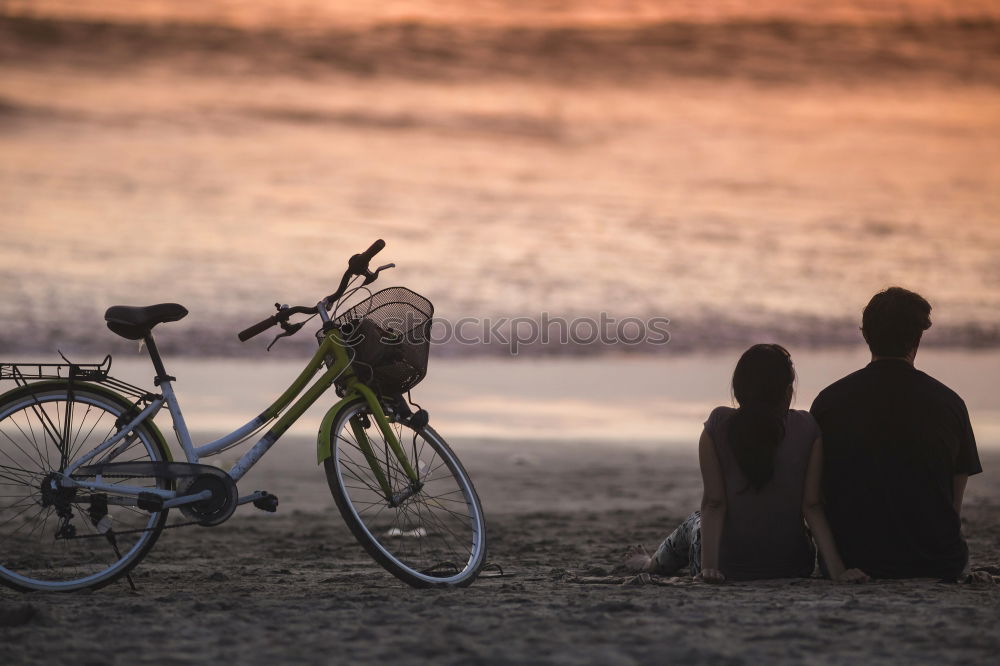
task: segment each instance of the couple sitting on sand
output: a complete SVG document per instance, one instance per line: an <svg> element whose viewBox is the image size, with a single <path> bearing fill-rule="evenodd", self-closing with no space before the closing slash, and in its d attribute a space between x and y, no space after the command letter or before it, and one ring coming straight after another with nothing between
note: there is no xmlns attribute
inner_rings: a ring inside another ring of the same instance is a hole
<svg viewBox="0 0 1000 666"><path fill-rule="evenodd" d="M687 566L691 574L707 582L812 576L818 548L820 572L836 581L861 582L870 578L929 577L954 581L968 574L968 549L961 533L960 510L968 476L982 471L968 413L960 396L912 365L922 334L930 325L930 304L916 293L895 286L874 296L864 310L861 331L872 353L872 363L823 389L808 412L789 409L795 376L790 354L778 344L757 344L741 355L731 385L739 408L717 407L709 416L699 443L699 458L704 487L702 506L667 537L651 557L640 545L626 555L625 568L668 576Z"/></svg>

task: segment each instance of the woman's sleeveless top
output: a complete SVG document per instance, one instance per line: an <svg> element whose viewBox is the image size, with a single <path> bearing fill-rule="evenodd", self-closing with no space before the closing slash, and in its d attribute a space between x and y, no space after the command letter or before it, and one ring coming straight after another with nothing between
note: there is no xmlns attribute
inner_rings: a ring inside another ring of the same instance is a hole
<svg viewBox="0 0 1000 666"><path fill-rule="evenodd" d="M721 571L731 580L744 580L810 576L814 569L815 551L804 523L802 508L806 472L813 444L821 432L810 413L800 410L789 410L785 417L785 436L775 451L774 476L759 492L753 489L740 469L728 440L727 431L728 421L737 410L729 407L716 407L704 425L714 443L724 479L727 505L719 556Z"/></svg>

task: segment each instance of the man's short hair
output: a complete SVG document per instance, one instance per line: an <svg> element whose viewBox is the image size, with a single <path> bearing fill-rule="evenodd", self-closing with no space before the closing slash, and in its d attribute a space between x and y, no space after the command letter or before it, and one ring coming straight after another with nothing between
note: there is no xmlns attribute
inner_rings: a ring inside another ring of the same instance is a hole
<svg viewBox="0 0 1000 666"><path fill-rule="evenodd" d="M864 337L872 353L877 356L896 357L906 357L919 343L923 332L931 326L930 315L931 307L926 299L914 292L898 287L891 287L874 295L863 311L862 328Z"/></svg>

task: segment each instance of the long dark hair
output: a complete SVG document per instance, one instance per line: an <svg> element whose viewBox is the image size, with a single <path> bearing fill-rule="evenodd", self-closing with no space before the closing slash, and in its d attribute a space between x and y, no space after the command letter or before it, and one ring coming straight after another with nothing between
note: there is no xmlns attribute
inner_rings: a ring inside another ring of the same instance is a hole
<svg viewBox="0 0 1000 666"><path fill-rule="evenodd" d="M774 453L785 435L784 421L789 405L789 390L796 377L789 352L778 344L759 344L751 347L742 355L736 366L732 381L733 395L740 406L728 422L727 433L728 441L738 465L754 491L759 491L770 481L774 472Z"/></svg>

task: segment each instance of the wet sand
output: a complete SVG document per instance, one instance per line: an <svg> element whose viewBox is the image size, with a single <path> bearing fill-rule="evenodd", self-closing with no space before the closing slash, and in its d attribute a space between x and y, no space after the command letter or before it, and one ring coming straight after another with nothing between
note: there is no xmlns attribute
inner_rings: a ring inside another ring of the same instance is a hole
<svg viewBox="0 0 1000 666"><path fill-rule="evenodd" d="M788 580L708 586L683 578L655 578L647 585L624 585L612 568L626 544L642 542L650 547L697 504L700 488L693 455L615 446L472 440L453 442L477 484L488 516L490 560L503 567L503 577L483 577L467 589L421 591L406 587L374 564L353 540L330 499L321 470L310 462L313 446L305 437L276 450L247 480L246 487L266 487L284 500L276 515L243 508L230 521L214 529L190 527L166 531L152 553L134 572L139 591L133 594L123 580L97 592L56 596L0 591L0 657L4 664L99 663L103 664L442 663L520 664L743 663L991 663L1000 647L1000 585L978 587L925 580L846 586L820 580ZM965 520L975 568L1000 576L1000 491L981 475L970 482ZM983 467L996 469L1000 456L988 450Z"/></svg>

